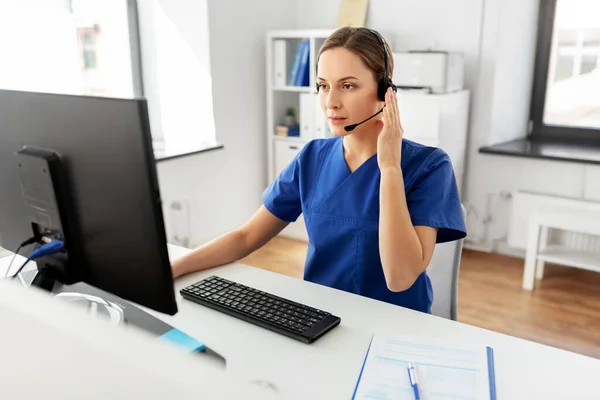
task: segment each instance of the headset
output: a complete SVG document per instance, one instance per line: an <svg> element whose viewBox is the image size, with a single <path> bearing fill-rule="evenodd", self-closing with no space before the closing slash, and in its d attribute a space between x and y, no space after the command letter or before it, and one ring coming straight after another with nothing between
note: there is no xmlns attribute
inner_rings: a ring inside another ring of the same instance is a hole
<svg viewBox="0 0 600 400"><path fill-rule="evenodd" d="M383 78L378 83L377 94L379 101L385 102L385 94L390 86L394 92L397 92L397 86L392 81L389 75L389 60L390 56L388 53L385 40L377 31L367 28L361 27L357 29L367 31L376 36L383 49L385 69ZM346 132L350 132L360 125L371 119L383 111L383 107L380 111L368 118L358 123L346 126L344 128ZM317 94L319 91L319 84L317 81L316 86Z"/></svg>

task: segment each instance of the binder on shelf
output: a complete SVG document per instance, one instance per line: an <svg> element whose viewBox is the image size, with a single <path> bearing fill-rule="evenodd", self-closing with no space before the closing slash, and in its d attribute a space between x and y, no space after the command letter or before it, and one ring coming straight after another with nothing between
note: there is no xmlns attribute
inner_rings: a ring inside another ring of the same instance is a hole
<svg viewBox="0 0 600 400"><path fill-rule="evenodd" d="M310 51L310 47L309 40L303 41L302 50L302 55L297 76L296 82L296 86L309 86L309 73Z"/></svg>
<svg viewBox="0 0 600 400"><path fill-rule="evenodd" d="M288 81L288 86L309 86L309 80L309 60L310 44L308 39L303 41L302 41L298 47L295 55L294 62Z"/></svg>
<svg viewBox="0 0 600 400"><path fill-rule="evenodd" d="M282 87L286 86L287 70L287 45L286 40L273 40L273 67L274 79L273 83L275 87Z"/></svg>

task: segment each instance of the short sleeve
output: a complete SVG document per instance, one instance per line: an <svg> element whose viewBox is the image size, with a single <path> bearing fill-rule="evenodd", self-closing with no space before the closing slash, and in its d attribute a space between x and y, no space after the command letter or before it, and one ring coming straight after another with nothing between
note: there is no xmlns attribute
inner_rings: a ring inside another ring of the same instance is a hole
<svg viewBox="0 0 600 400"><path fill-rule="evenodd" d="M453 168L449 157L442 149L436 149L425 161L425 166L414 186L407 194L407 203L413 226L427 226L438 228L437 243L443 243L458 240L466 237L466 230L460 197Z"/></svg>
<svg viewBox="0 0 600 400"><path fill-rule="evenodd" d="M297 154L297 155L286 167L280 174L267 188L263 193L263 204L272 214L281 219L288 222L295 222L301 213L300 182L300 158L304 149Z"/></svg>

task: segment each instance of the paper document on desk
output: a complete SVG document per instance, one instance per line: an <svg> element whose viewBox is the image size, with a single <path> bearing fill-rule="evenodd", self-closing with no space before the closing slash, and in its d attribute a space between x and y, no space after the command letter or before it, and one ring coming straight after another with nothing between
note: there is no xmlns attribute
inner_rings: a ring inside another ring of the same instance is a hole
<svg viewBox="0 0 600 400"><path fill-rule="evenodd" d="M420 393L422 400L439 399L458 399L465 400L496 399L493 351L490 347L476 348L397 336L374 335L367 353L354 394L353 399L384 399L389 400L414 399L415 395L410 384L407 368L409 360L414 364Z"/></svg>

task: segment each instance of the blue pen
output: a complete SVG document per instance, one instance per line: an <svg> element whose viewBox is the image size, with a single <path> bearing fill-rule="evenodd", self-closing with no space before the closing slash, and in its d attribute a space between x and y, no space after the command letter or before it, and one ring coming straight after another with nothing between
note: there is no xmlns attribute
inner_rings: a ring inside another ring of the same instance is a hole
<svg viewBox="0 0 600 400"><path fill-rule="evenodd" d="M414 396L415 400L420 400L420 396L418 383L415 369L413 363L409 361L407 367L410 384L412 387L414 392Z"/></svg>

